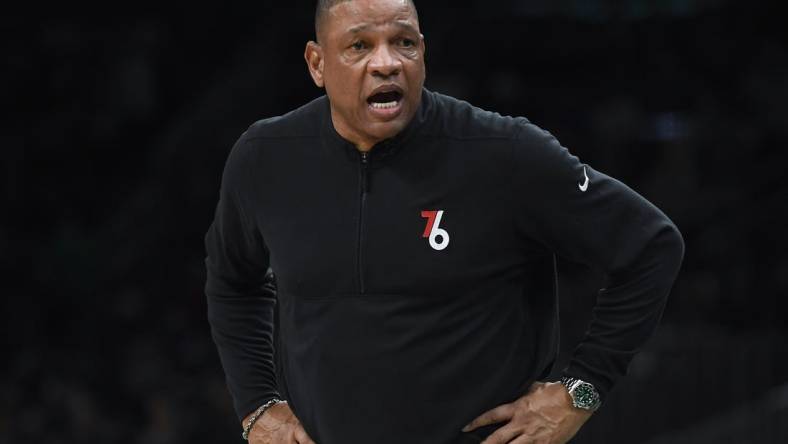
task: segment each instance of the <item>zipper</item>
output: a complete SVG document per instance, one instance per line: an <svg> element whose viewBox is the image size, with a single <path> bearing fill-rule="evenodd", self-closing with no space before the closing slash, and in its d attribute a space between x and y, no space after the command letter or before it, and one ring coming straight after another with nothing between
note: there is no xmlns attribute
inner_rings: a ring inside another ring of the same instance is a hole
<svg viewBox="0 0 788 444"><path fill-rule="evenodd" d="M366 198L368 191L368 172L369 154L365 151L360 151L360 197L358 225L357 254L357 267L359 288L361 294L365 294L365 289L363 277L363 265L362 248L363 236L364 214L364 209Z"/></svg>

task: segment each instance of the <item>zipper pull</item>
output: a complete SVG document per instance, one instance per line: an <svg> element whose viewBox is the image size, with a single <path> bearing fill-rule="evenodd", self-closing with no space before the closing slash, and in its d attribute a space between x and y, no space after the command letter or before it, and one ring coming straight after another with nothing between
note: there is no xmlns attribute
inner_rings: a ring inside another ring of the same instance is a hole
<svg viewBox="0 0 788 444"><path fill-rule="evenodd" d="M367 193L368 189L368 176L367 172L368 158L368 152L362 150L361 155L361 162L362 184L362 194Z"/></svg>

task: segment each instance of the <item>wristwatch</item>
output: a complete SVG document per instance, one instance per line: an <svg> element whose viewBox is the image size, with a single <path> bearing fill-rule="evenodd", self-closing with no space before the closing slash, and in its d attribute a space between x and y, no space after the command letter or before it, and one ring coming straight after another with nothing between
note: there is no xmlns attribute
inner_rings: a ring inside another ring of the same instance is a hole
<svg viewBox="0 0 788 444"><path fill-rule="evenodd" d="M560 381L566 388L573 401L573 405L578 408L581 408L592 412L598 409L601 405L601 401L599 393L593 384L574 377L563 376Z"/></svg>

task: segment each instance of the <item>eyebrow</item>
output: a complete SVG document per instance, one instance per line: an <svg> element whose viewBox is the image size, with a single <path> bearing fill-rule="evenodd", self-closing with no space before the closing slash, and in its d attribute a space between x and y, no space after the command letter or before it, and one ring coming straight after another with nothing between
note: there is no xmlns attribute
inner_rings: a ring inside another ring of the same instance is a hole
<svg viewBox="0 0 788 444"><path fill-rule="evenodd" d="M403 28L412 32L418 33L417 29L413 25L408 22L397 21L393 23L395 23L398 27ZM347 30L348 33L356 34L364 31L371 26L368 24L357 25L352 27Z"/></svg>

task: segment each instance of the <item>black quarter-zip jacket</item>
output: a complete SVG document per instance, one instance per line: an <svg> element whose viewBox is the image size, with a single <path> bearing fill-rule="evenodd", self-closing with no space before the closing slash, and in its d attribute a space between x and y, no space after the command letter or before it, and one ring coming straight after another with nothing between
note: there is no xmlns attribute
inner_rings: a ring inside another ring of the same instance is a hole
<svg viewBox="0 0 788 444"><path fill-rule="evenodd" d="M608 284L599 291L588 330L563 373L594 383L604 399L656 327L685 252L682 237L668 216L623 183L581 162L551 135L523 118L502 116L424 88L418 112L402 132L363 153L338 135L331 120L329 100L325 95L287 114L255 122L236 142L226 162L214 221L206 234L208 319L239 419L276 395L284 397L310 436L319 444L419 443L446 444L479 442L504 422L465 433L459 429L484 411L514 400L551 371L558 352L558 302L555 255L605 270Z"/></svg>

